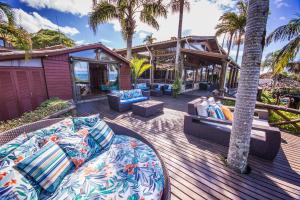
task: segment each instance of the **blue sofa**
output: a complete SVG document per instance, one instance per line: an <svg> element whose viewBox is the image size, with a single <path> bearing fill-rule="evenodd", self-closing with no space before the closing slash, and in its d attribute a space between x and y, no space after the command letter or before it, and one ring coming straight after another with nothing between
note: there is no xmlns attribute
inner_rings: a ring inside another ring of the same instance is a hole
<svg viewBox="0 0 300 200"><path fill-rule="evenodd" d="M137 85L136 83L135 89L141 89L143 91L149 91L150 89L150 85L146 83L138 83Z"/></svg>
<svg viewBox="0 0 300 200"><path fill-rule="evenodd" d="M163 94L168 95L173 95L173 91L172 86L171 84L167 84L163 86Z"/></svg>
<svg viewBox="0 0 300 200"><path fill-rule="evenodd" d="M140 89L135 89L131 90L125 90L115 91L107 95L110 108L119 112L123 112L131 109L133 103L141 102L142 101L149 100L150 95L150 91L144 91Z"/></svg>
<svg viewBox="0 0 300 200"><path fill-rule="evenodd" d="M162 96L163 94L163 85L161 84L153 84L151 87L151 88L150 92L151 96Z"/></svg>

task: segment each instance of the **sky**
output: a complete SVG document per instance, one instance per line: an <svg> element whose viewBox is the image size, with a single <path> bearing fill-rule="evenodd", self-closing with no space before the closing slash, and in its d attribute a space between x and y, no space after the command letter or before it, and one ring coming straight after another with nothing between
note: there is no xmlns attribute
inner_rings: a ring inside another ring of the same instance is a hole
<svg viewBox="0 0 300 200"><path fill-rule="evenodd" d="M105 24L100 25L95 35L88 25L88 16L92 9L92 0L7 0L3 2L10 4L9 5L14 8L17 23L31 33L36 32L42 28L46 29L58 30L64 33L75 41L77 45L89 43L101 42L110 48L125 48L126 44L122 37L119 23L115 20ZM190 11L184 13L183 26L183 35L192 35L211 36L215 34L215 27L218 22L219 17L230 7L234 7L236 1L232 0L190 0L191 4ZM153 36L159 41L166 40L177 35L178 18L178 14L172 14L170 11L167 18L159 18L158 20L160 27L158 31L138 21L136 31L134 35L133 45L142 44L145 37L153 32ZM276 28L287 23L298 15L300 15L300 0L270 0L270 15L268 19L267 30L267 34L271 32ZM271 52L281 48L287 42L281 42L272 44L265 49L263 57ZM236 51L236 45L231 51L231 56L235 59ZM243 48L241 48L239 63L241 62ZM220 45L223 38L219 38ZM299 54L296 60L300 60ZM168 0L164 0L167 4Z"/></svg>

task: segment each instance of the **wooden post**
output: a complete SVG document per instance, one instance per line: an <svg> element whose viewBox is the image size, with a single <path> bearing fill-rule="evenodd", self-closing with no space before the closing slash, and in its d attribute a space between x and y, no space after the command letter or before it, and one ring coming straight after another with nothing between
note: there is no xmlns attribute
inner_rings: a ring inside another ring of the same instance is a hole
<svg viewBox="0 0 300 200"><path fill-rule="evenodd" d="M231 84L233 77L233 72L234 74L233 68L231 65L230 69L228 83L227 81L228 85L227 83L229 89L230 87L231 89Z"/></svg>
<svg viewBox="0 0 300 200"><path fill-rule="evenodd" d="M236 88L238 84L238 78L239 70L237 67L236 74L234 82L234 87Z"/></svg>
<svg viewBox="0 0 300 200"><path fill-rule="evenodd" d="M202 81L203 68L204 67L200 66L201 67L200 74L200 81Z"/></svg>
<svg viewBox="0 0 300 200"><path fill-rule="evenodd" d="M221 71L219 85L220 95L223 96L224 96L225 84L226 74L227 62L225 61L224 60L222 64Z"/></svg>

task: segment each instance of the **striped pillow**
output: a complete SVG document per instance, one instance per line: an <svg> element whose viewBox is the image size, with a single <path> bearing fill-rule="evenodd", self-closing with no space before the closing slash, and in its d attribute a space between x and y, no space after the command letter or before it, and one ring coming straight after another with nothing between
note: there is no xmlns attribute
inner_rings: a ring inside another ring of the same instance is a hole
<svg viewBox="0 0 300 200"><path fill-rule="evenodd" d="M40 185L44 189L48 192L52 193L56 190L60 183L68 172L74 166L62 149L55 143L50 140L46 145L30 157L27 158L16 165L16 168L23 171Z"/></svg>
<svg viewBox="0 0 300 200"><path fill-rule="evenodd" d="M107 125L105 121L101 120L99 120L95 125L91 131L90 134L99 145L100 145L101 149L103 149L107 147L111 144L112 140L113 140L114 134L113 130Z"/></svg>

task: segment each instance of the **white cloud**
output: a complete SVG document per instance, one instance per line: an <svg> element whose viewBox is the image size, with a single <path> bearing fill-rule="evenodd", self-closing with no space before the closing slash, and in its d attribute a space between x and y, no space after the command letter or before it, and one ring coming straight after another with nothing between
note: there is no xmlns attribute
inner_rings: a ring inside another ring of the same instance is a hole
<svg viewBox="0 0 300 200"><path fill-rule="evenodd" d="M282 16L278 19L282 20L286 20L286 17Z"/></svg>
<svg viewBox="0 0 300 200"><path fill-rule="evenodd" d="M75 42L77 45L81 45L85 43L85 40L79 40Z"/></svg>
<svg viewBox="0 0 300 200"><path fill-rule="evenodd" d="M143 31L139 31L138 33L138 37L141 39L145 39L146 36L150 34L150 33Z"/></svg>
<svg viewBox="0 0 300 200"><path fill-rule="evenodd" d="M277 8L285 7L289 7L289 4L287 3L283 0L275 0L275 2L274 2Z"/></svg>
<svg viewBox="0 0 300 200"><path fill-rule="evenodd" d="M89 25L87 24L84 26L87 28L89 28Z"/></svg>
<svg viewBox="0 0 300 200"><path fill-rule="evenodd" d="M63 33L66 34L71 35L71 36L79 33L79 32L76 28L67 26L59 26L55 24L48 19L43 17L36 12L30 13L25 12L21 9L14 9L17 24L21 26L26 30L31 33L33 33L38 31L41 29L59 30L58 29Z"/></svg>
<svg viewBox="0 0 300 200"><path fill-rule="evenodd" d="M87 15L92 9L92 0L20 0L23 2L27 4L28 6L39 9L44 8L54 9L63 12L65 12L81 16Z"/></svg>
<svg viewBox="0 0 300 200"><path fill-rule="evenodd" d="M105 39L100 39L101 42L106 43L111 43L112 41Z"/></svg>

